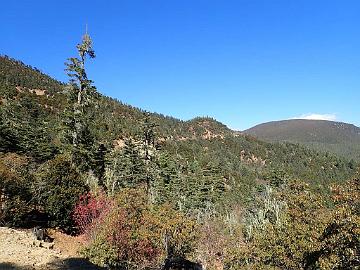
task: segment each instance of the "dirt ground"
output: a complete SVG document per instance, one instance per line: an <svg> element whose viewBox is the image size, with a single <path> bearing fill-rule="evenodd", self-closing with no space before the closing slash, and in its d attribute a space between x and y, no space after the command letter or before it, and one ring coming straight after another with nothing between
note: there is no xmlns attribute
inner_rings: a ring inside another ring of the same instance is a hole
<svg viewBox="0 0 360 270"><path fill-rule="evenodd" d="M0 227L0 270L77 270L86 269L93 270L102 268L97 267L81 257L78 253L81 246L81 238L69 236L60 232L54 231L49 232L50 236L55 240L51 243L44 243L46 242L36 240L32 234L31 230L20 230L3 227Z"/></svg>

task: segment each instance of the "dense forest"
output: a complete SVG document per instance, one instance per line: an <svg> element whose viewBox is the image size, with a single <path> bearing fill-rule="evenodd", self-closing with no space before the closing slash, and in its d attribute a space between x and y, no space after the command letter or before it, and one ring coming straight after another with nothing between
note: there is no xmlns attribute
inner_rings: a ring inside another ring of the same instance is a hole
<svg viewBox="0 0 360 270"><path fill-rule="evenodd" d="M0 56L0 222L1 226L28 227L41 222L43 226L57 228L70 234L84 234L86 241L81 254L96 264L117 269L158 269L169 258L185 258L201 264L204 269L354 269L359 266L360 232L359 164L355 161L289 143L269 143L231 130L208 116L185 121L135 108L101 94L87 76L86 65L95 55L90 38L86 33L77 48L78 56L67 59L66 68L70 80L66 84L53 79L37 69L7 56Z"/></svg>

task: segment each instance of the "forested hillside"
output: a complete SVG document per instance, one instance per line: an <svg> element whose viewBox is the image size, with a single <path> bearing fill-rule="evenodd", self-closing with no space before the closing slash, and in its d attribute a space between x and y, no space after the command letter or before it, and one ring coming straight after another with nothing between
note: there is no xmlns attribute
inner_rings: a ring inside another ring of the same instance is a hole
<svg viewBox="0 0 360 270"><path fill-rule="evenodd" d="M347 217L357 214L358 201L353 201L358 194L358 180L354 180L358 169L357 162L289 143L269 143L235 132L213 119L201 117L185 121L135 108L100 94L86 74L86 61L95 57L90 37L86 34L78 48L79 57L69 58L66 67L71 81L67 84L56 81L38 70L8 57L0 57L0 172L1 224L12 226L31 226L39 220L33 216L44 216L46 226L57 227L69 233L82 233L87 235L87 244L83 254L98 265L111 265L120 269L140 269L159 266L165 258L186 257L198 261L209 269L217 269L218 265L232 269L272 266L276 269L297 269L334 264L355 265L357 252L346 255L346 262L334 262L332 256L343 256L323 251L330 248L338 234L347 233L352 237L358 233L358 217L348 222ZM333 223L342 222L337 232L327 234L322 242L320 235ZM345 242L344 247L356 250L360 241L354 237L349 248ZM340 194L340 202L332 200L334 190ZM319 223L316 231L312 232L311 223ZM294 249L294 255L286 254L288 248ZM341 208L347 202L351 207Z"/></svg>
<svg viewBox="0 0 360 270"><path fill-rule="evenodd" d="M350 124L338 122L319 120L311 120L296 119L292 120L277 121L261 124L244 131L244 133L254 136L262 140L273 142L285 142L298 143L319 151L328 152L342 156L351 159L360 160L360 128Z"/></svg>

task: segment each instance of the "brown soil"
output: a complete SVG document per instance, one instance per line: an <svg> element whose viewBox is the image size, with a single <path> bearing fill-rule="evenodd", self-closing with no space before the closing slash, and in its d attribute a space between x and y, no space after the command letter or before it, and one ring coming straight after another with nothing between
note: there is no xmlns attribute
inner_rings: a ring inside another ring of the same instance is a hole
<svg viewBox="0 0 360 270"><path fill-rule="evenodd" d="M0 226L0 270L61 270L102 269L92 264L80 256L78 252L81 246L81 238L70 236L57 231L50 231L49 234L55 240L51 243L46 243L42 241L37 241L32 234L31 230L17 230Z"/></svg>

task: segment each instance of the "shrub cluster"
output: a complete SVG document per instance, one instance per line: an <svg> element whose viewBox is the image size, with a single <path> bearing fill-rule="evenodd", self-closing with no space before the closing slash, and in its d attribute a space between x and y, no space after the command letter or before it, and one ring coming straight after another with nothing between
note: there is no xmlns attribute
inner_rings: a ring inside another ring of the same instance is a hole
<svg viewBox="0 0 360 270"><path fill-rule="evenodd" d="M325 207L323 199L318 195L311 192L306 184L295 182L289 184L286 189L272 195L274 199L286 202L286 207L277 223L267 217L268 211L263 215L257 215L259 222L252 222L252 237L243 242L242 247L229 248L225 261L226 269L337 269L358 269L360 263L359 258L360 242L359 191L359 180L355 180L342 185L332 186L333 196L333 207ZM258 211L269 208L265 203L263 207L259 206Z"/></svg>
<svg viewBox="0 0 360 270"><path fill-rule="evenodd" d="M96 196L89 194L82 198L76 206L73 215L76 222L87 237L83 254L95 263L99 265L117 267L127 269L142 269L148 267L158 267L164 260L168 256L178 256L183 257L193 254L197 237L197 228L196 221L175 210L171 206L166 204L157 206L149 203L147 194L140 188L135 189L122 189L114 196L109 198L102 194Z"/></svg>

